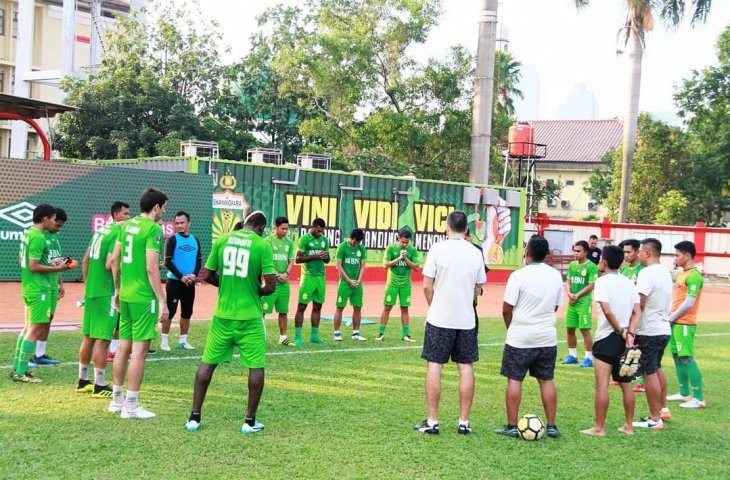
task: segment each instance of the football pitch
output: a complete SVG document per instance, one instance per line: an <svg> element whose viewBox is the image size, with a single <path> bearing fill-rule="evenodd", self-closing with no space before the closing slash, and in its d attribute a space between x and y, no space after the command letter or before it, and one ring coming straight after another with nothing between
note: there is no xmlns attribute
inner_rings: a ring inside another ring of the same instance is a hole
<svg viewBox="0 0 730 480"><path fill-rule="evenodd" d="M159 416L149 421L122 420L106 411L109 402L74 392L80 332L52 332L48 353L64 362L59 366L34 369L44 382L38 385L14 384L7 376L16 334L0 334L2 376L0 383L0 478L345 478L349 479L532 478L727 478L727 451L730 446L730 361L730 323L702 324L696 343L698 361L704 377L707 410L685 410L671 403L673 417L663 431L639 431L631 438L616 432L623 419L620 390L612 386L606 438L586 437L578 432L593 425L593 370L560 365L556 369L560 438L529 442L495 435L492 430L505 424L504 401L505 379L498 374L505 331L501 319L483 319L480 324L480 360L476 365L476 395L471 417L473 435L457 435L458 375L453 365L445 366L440 414L441 435L427 436L414 431L413 425L425 418L424 382L425 362L420 359L423 319L412 319L412 334L420 343L412 345L401 343L399 319L392 317L384 342L374 342L377 325L363 327L367 342L351 342L348 329L343 330L344 342L331 341L331 324L322 323L326 344L295 349L278 346L274 319L267 320L268 344L266 385L257 418L267 426L263 433L244 437L239 431L245 413L246 391L245 370L235 362L219 367L208 392L200 431L190 434L182 428L190 412L193 382L208 324L194 321L190 337L198 351L161 353L150 357L139 402ZM536 381L525 380L520 414L537 413L544 419ZM678 390L671 358L664 357L670 395ZM644 394L637 394L637 417L647 414ZM559 358L565 355L565 343L559 343Z"/></svg>

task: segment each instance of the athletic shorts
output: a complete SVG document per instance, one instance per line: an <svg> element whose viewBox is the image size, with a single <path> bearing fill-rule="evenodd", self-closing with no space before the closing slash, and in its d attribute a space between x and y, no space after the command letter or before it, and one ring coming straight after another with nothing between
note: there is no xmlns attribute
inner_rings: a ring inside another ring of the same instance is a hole
<svg viewBox="0 0 730 480"><path fill-rule="evenodd" d="M336 307L343 308L348 304L348 300L353 307L363 307L363 287L361 283L355 288L351 287L348 283L341 279L337 291Z"/></svg>
<svg viewBox="0 0 730 480"><path fill-rule="evenodd" d="M669 341L670 352L674 355L681 357L694 357L694 338L696 333L697 327L696 325L689 325L677 324L675 323L672 327L672 334Z"/></svg>
<svg viewBox="0 0 730 480"><path fill-rule="evenodd" d="M245 320L230 320L213 316L209 329L205 348L202 359L204 363L212 365L231 362L233 354L234 347L238 345L240 357L240 364L247 368L265 368L266 336L263 319Z"/></svg>
<svg viewBox="0 0 730 480"><path fill-rule="evenodd" d="M121 315L119 329L119 338L123 340L131 340L135 342L140 342L148 340L153 340L157 338L156 325L159 318L159 302L155 299L151 299L147 302L135 303L120 301L120 311Z"/></svg>
<svg viewBox="0 0 730 480"><path fill-rule="evenodd" d="M557 346L545 347L523 348L518 348L505 344L503 354L501 369L501 375L514 380L523 381L528 371L531 376L541 380L552 380L554 377L554 372L557 355Z"/></svg>
<svg viewBox="0 0 730 480"><path fill-rule="evenodd" d="M50 305L49 305L51 316L55 313L59 299L59 295L58 286L52 288L50 292Z"/></svg>
<svg viewBox="0 0 730 480"><path fill-rule="evenodd" d="M421 357L428 361L443 364L448 363L450 357L455 363L466 364L474 363L479 360L477 334L476 327L468 330L453 329L438 327L426 322L423 349Z"/></svg>
<svg viewBox="0 0 730 480"><path fill-rule="evenodd" d="M411 283L405 286L395 286L390 284L386 284L383 302L385 306L394 306L396 302L397 297L400 301L400 307L409 307L411 303Z"/></svg>
<svg viewBox="0 0 730 480"><path fill-rule="evenodd" d="M657 370L661 368L661 362L664 352L669 340L670 336L668 335L651 336L637 335L635 339L635 345L642 351L639 367L639 374L644 375L654 374Z"/></svg>
<svg viewBox="0 0 730 480"><path fill-rule="evenodd" d="M166 291L167 305L169 312L169 318L171 319L175 316L179 302L181 311L181 318L190 319L193 313L193 305L195 298L195 284L188 286L180 281L172 279L168 279L166 283Z"/></svg>
<svg viewBox="0 0 730 480"><path fill-rule="evenodd" d="M107 297L89 298L85 299L82 329L82 334L93 339L108 340L112 340L114 331L117 327L118 319L118 313L113 304L113 296L105 296Z"/></svg>
<svg viewBox="0 0 730 480"><path fill-rule="evenodd" d="M324 275L319 276L303 275L300 282L300 287L298 301L299 304L308 304L310 301L318 304L323 304L325 300L326 280Z"/></svg>
<svg viewBox="0 0 730 480"><path fill-rule="evenodd" d="M625 350L625 339L619 334L613 332L607 337L599 340L594 343L592 352L595 359L599 360L612 366L612 379L617 382L626 383L631 382L633 377L624 377L619 374L620 368L620 360Z"/></svg>
<svg viewBox="0 0 730 480"><path fill-rule="evenodd" d="M584 305L574 306L569 304L566 311L566 315L565 322L567 328L592 329L591 305L582 306Z"/></svg>
<svg viewBox="0 0 730 480"><path fill-rule="evenodd" d="M31 324L45 324L50 323L51 308L51 295L47 292L42 292L38 294L30 297L23 296L23 300L26 312L26 321Z"/></svg>
<svg viewBox="0 0 730 480"><path fill-rule="evenodd" d="M262 297L262 306L264 314L269 314L275 310L280 314L287 314L289 311L290 289L290 284L288 280L285 282L280 284L277 280L275 291L270 295Z"/></svg>

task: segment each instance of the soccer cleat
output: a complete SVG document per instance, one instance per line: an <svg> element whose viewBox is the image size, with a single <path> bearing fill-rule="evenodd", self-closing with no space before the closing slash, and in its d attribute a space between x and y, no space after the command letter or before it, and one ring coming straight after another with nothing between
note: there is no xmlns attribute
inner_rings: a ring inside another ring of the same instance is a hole
<svg viewBox="0 0 730 480"><path fill-rule="evenodd" d="M109 352L108 351L106 362L109 363L113 363L115 357L115 353Z"/></svg>
<svg viewBox="0 0 730 480"><path fill-rule="evenodd" d="M466 424L459 424L457 430L457 434L467 435L472 433L472 429L470 425L468 423Z"/></svg>
<svg viewBox="0 0 730 480"><path fill-rule="evenodd" d="M311 336L310 339L310 343L319 344L323 344L326 342L318 336Z"/></svg>
<svg viewBox="0 0 730 480"><path fill-rule="evenodd" d="M198 422L194 420L188 420L190 421L186 422L185 427L186 431L191 432L196 432L200 427L201 423Z"/></svg>
<svg viewBox="0 0 730 480"><path fill-rule="evenodd" d="M495 433L506 436L515 438L519 438L520 436L517 426L509 425L505 425L504 427L500 428L494 430Z"/></svg>
<svg viewBox="0 0 730 480"><path fill-rule="evenodd" d="M402 337L402 341L409 343L416 343L414 342L416 341L409 336L407 335Z"/></svg>
<svg viewBox="0 0 730 480"><path fill-rule="evenodd" d="M122 408L121 413L121 418L126 419L134 419L143 420L150 419L156 417L156 414L150 411L146 410L143 406L139 405L134 409L130 410L125 407Z"/></svg>
<svg viewBox="0 0 730 480"><path fill-rule="evenodd" d="M177 347L184 350L190 351L195 350L195 347L190 344L186 342L180 342L182 343L178 343Z"/></svg>
<svg viewBox="0 0 730 480"><path fill-rule="evenodd" d="M591 358L585 357L581 364L580 363L580 368L593 368L593 362Z"/></svg>
<svg viewBox="0 0 730 480"><path fill-rule="evenodd" d="M264 430L264 424L257 421L255 421L253 426L249 425L248 423L244 422L241 428L241 434L247 435L256 433L260 432Z"/></svg>
<svg viewBox="0 0 730 480"><path fill-rule="evenodd" d="M38 366L38 365L35 361L36 357L35 356L29 360L28 364L28 368L37 368Z"/></svg>
<svg viewBox="0 0 730 480"><path fill-rule="evenodd" d="M376 341L383 341L384 339L384 334L378 334L375 338Z"/></svg>
<svg viewBox="0 0 730 480"><path fill-rule="evenodd" d="M93 391L94 387L93 383L91 381L87 380L79 379L76 388L76 392L79 393L89 393Z"/></svg>
<svg viewBox="0 0 730 480"><path fill-rule="evenodd" d="M287 337L284 338L279 340L278 343L283 346L295 347L296 346L294 342L293 342Z"/></svg>
<svg viewBox="0 0 730 480"><path fill-rule="evenodd" d="M678 393L666 397L667 402L668 401L674 401L687 402L692 399L692 396L690 395L685 396L680 393Z"/></svg>
<svg viewBox="0 0 730 480"><path fill-rule="evenodd" d="M160 345L160 349L161 351L170 352L171 350L171 349L168 343L161 343Z"/></svg>
<svg viewBox="0 0 730 480"><path fill-rule="evenodd" d="M562 364L568 365L569 364L577 364L579 363L576 357L572 355L568 355L561 363Z"/></svg>
<svg viewBox="0 0 730 480"><path fill-rule="evenodd" d="M551 438L557 438L562 434L559 430L556 425L547 425L546 430L547 436Z"/></svg>
<svg viewBox="0 0 730 480"><path fill-rule="evenodd" d="M636 384L632 390L637 393L643 393L645 392L645 388L643 384Z"/></svg>
<svg viewBox="0 0 730 480"><path fill-rule="evenodd" d="M150 355L154 355L158 352L156 350L152 349L148 349L148 356Z"/></svg>
<svg viewBox="0 0 730 480"><path fill-rule="evenodd" d="M365 341L368 339L358 333L357 334L353 334L351 335L351 339L357 341Z"/></svg>
<svg viewBox="0 0 730 480"><path fill-rule="evenodd" d="M59 365L61 362L58 360L52 358L45 354L39 357L36 357L33 359L35 364L38 365Z"/></svg>
<svg viewBox="0 0 730 480"><path fill-rule="evenodd" d="M299 347L303 346L304 343L302 338L300 337L295 337L294 344L295 342L295 346Z"/></svg>
<svg viewBox="0 0 730 480"><path fill-rule="evenodd" d="M9 374L9 378L12 379L16 376L16 374L15 370L11 370Z"/></svg>
<svg viewBox="0 0 730 480"><path fill-rule="evenodd" d="M627 348L624 352L620 359L619 368L620 366L619 375L623 377L633 377L637 372L639 368L639 361L641 357L641 351L636 348Z"/></svg>
<svg viewBox="0 0 730 480"><path fill-rule="evenodd" d="M430 425L427 419L422 422L415 425L414 427L418 432L428 434L440 434L440 428L438 423Z"/></svg>
<svg viewBox="0 0 730 480"><path fill-rule="evenodd" d="M100 385L94 385L92 394L92 398L101 399L108 399L113 397L113 392L112 388L108 385L98 386Z"/></svg>
<svg viewBox="0 0 730 480"><path fill-rule="evenodd" d="M27 374L21 375L17 375L17 374L13 376L13 380L14 382L25 383L42 383L42 381L38 378L33 375L29 372L25 373Z"/></svg>
<svg viewBox="0 0 730 480"><path fill-rule="evenodd" d="M335 332L333 336L334 341L342 341L342 336L340 332Z"/></svg>
<svg viewBox="0 0 730 480"><path fill-rule="evenodd" d="M662 419L655 421L648 417L644 417L639 421L633 422L633 427L638 428L642 428L660 430L664 429L664 423Z"/></svg>
<svg viewBox="0 0 730 480"><path fill-rule="evenodd" d="M706 404L704 400L699 400L695 398L693 398L681 404L680 403L680 407L690 409L702 409L706 408Z"/></svg>
<svg viewBox="0 0 730 480"><path fill-rule="evenodd" d="M672 416L672 415L669 409L665 407L660 410L660 416L664 421L671 420Z"/></svg>
<svg viewBox="0 0 730 480"><path fill-rule="evenodd" d="M120 413L123 409L124 405L124 403L118 403L113 400L109 404L108 408L108 412L111 413L116 414Z"/></svg>

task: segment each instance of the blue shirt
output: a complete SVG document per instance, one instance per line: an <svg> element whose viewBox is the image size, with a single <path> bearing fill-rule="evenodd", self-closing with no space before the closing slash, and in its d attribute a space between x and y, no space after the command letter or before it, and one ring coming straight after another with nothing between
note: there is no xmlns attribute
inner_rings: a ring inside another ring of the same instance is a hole
<svg viewBox="0 0 730 480"><path fill-rule="evenodd" d="M194 235L190 234L187 237L178 233L168 239L165 249L165 265L169 270L167 275L167 279L180 280L182 276L193 274L197 276L201 266L202 258L199 241Z"/></svg>

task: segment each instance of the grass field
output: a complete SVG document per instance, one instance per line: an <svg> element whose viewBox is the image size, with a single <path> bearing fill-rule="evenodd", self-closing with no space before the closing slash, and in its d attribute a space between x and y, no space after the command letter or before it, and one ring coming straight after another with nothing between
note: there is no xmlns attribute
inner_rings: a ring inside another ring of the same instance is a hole
<svg viewBox="0 0 730 480"><path fill-rule="evenodd" d="M108 402L74 392L79 333L53 333L48 352L65 362L60 366L35 369L45 383L38 385L14 384L7 377L8 368L3 368L0 390L0 478L287 478L409 479L466 478L727 478L727 463L730 378L730 324L703 324L697 342L697 356L704 375L708 410L695 411L672 407L674 417L664 431L637 431L636 437L625 437L614 430L623 422L619 388L612 387L607 438L589 438L578 432L593 425L593 371L570 366L557 366L558 425L564 436L530 443L495 435L491 430L505 423L503 400L505 380L498 374L505 328L499 319L485 319L480 325L481 361L476 365L477 389L471 420L475 434L467 436L456 435L458 377L453 364L445 368L440 418L442 431L440 436L425 436L414 431L413 425L425 417L423 386L425 364L420 358L420 345L406 346L399 339L399 322L394 318L383 343L373 341L377 326L362 329L369 342L344 342L295 349L276 346L274 320L268 321L269 347L266 390L257 416L267 427L262 434L242 436L239 432L245 410L245 371L236 363L219 367L209 390L200 431L191 434L182 429L190 410L194 374L202 351L158 353L148 365L140 402L159 416L147 422L123 420L106 412ZM544 418L535 380L525 381L521 413L537 413ZM16 336L0 334L1 366L9 365ZM190 339L201 348L208 323L194 323ZM677 390L672 360L665 364L671 393ZM412 329L413 338L422 339L423 319L415 319ZM643 394L637 397L637 416L647 411ZM324 338L330 338L331 324L323 323ZM562 342L559 356L566 352Z"/></svg>

